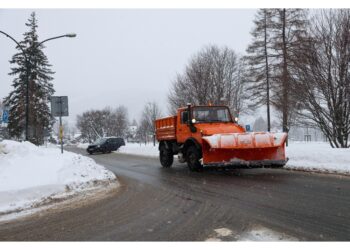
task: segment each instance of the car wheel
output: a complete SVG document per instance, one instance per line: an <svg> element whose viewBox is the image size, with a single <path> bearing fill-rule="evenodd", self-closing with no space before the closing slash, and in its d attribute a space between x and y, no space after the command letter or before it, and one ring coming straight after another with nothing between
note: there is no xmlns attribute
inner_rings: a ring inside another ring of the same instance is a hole
<svg viewBox="0 0 350 250"><path fill-rule="evenodd" d="M191 171L198 171L204 168L200 162L201 155L198 149L194 146L190 146L187 151L187 158L186 156L187 164L188 166Z"/></svg>
<svg viewBox="0 0 350 250"><path fill-rule="evenodd" d="M174 158L172 151L169 149L167 149L164 145L162 146L161 147L159 153L160 162L161 164L164 168L168 168L172 166Z"/></svg>

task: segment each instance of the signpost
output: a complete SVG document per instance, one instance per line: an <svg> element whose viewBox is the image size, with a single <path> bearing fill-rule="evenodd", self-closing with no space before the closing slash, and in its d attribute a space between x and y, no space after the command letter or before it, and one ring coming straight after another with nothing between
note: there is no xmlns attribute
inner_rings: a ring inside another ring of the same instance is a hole
<svg viewBox="0 0 350 250"><path fill-rule="evenodd" d="M4 111L3 109L2 118L2 122L4 123L8 123L9 111L5 109Z"/></svg>
<svg viewBox="0 0 350 250"><path fill-rule="evenodd" d="M68 97L66 96L52 96L51 99L51 114L55 117L59 117L59 123L60 121L59 128L59 136L61 144L61 152L63 155L63 131L62 120L62 116L67 116L69 115L68 110Z"/></svg>
<svg viewBox="0 0 350 250"><path fill-rule="evenodd" d="M7 108L4 108L1 113L1 109L0 112L1 116L0 117L0 123L2 127L7 127L7 125L9 121L9 112Z"/></svg>

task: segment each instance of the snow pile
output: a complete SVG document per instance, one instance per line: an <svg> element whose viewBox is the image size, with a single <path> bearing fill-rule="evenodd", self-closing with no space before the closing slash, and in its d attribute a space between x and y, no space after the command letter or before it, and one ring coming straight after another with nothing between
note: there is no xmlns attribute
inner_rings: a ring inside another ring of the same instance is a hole
<svg viewBox="0 0 350 250"><path fill-rule="evenodd" d="M289 159L286 167L292 169L297 169L317 171L324 172L333 172L350 174L350 149L332 148L328 143L320 142L291 142L287 148L286 146L286 154Z"/></svg>
<svg viewBox="0 0 350 250"><path fill-rule="evenodd" d="M5 152L4 146L1 144L0 145L0 154L4 154Z"/></svg>
<svg viewBox="0 0 350 250"><path fill-rule="evenodd" d="M76 154L68 152L61 154L59 149L53 148L48 148L38 147L28 142L21 143L13 141L5 140L0 143L3 153L0 153L0 215L30 208L56 198L62 199L73 195L79 192L97 188L97 184L108 184L116 181L115 175L101 166L96 164L92 159Z"/></svg>

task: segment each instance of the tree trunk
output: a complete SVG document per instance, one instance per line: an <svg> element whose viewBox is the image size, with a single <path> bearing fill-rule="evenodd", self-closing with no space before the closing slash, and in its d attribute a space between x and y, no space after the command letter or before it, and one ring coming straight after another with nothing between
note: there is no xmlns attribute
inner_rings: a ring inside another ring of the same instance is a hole
<svg viewBox="0 0 350 250"><path fill-rule="evenodd" d="M265 9L264 18L264 46L265 60L266 78L266 92L267 90L266 96L267 114L267 131L270 132L270 97L269 88L270 90L269 81L269 66L268 62L267 43L267 14Z"/></svg>
<svg viewBox="0 0 350 250"><path fill-rule="evenodd" d="M282 83L282 99L283 97L282 104L282 122L283 132L288 132L288 112L289 106L288 108L289 102L288 98L289 90L288 74L287 65L287 56L286 35L286 9L283 9L282 16L281 15L282 21L282 42L283 58L283 62ZM288 140L287 138L286 144L288 145Z"/></svg>

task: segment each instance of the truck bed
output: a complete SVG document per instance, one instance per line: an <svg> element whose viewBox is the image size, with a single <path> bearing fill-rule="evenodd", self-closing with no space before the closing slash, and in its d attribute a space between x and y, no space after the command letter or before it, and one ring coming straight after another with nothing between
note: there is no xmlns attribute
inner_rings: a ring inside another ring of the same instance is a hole
<svg viewBox="0 0 350 250"><path fill-rule="evenodd" d="M169 117L164 118L160 119L157 119L155 122L156 133L156 137L158 141L169 140L175 140L176 138L176 120L177 116L171 116Z"/></svg>

